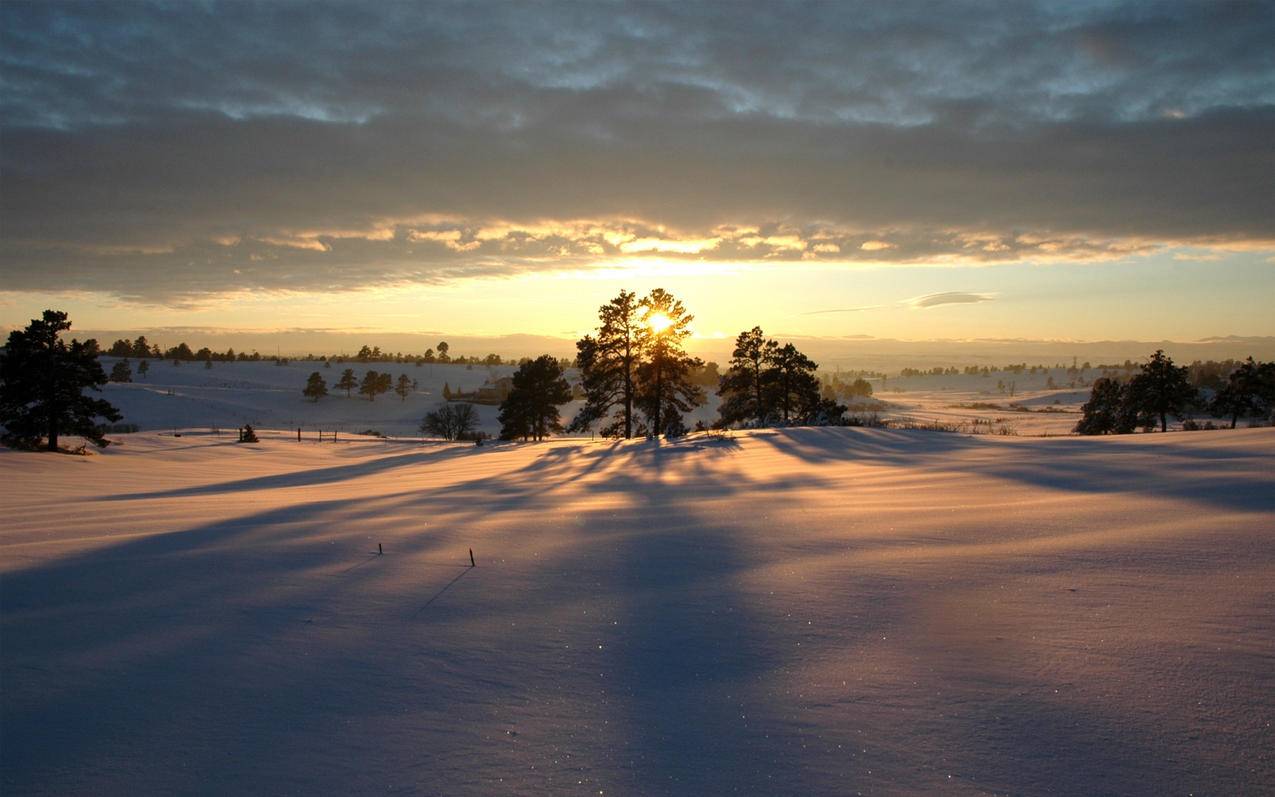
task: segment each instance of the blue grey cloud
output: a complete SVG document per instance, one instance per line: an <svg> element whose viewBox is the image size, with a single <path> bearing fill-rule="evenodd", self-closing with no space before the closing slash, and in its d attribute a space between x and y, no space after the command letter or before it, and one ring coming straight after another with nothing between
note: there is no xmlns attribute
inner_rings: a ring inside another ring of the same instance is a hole
<svg viewBox="0 0 1275 797"><path fill-rule="evenodd" d="M0 5L1 277L13 289L84 288L140 297L169 297L239 287L339 288L564 267L653 247L671 257L777 261L818 259L920 262L945 256L982 260L1121 257L1167 241L1256 244L1275 242L1275 6L1265 3L1121 3L1099 6L1045 3L617 3L464 4L9 2Z"/></svg>

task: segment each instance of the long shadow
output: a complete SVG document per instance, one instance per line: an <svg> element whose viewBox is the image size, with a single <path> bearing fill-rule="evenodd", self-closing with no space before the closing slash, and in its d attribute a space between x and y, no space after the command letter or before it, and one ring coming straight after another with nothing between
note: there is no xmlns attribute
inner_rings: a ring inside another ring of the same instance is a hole
<svg viewBox="0 0 1275 797"><path fill-rule="evenodd" d="M112 501L196 496L252 490L315 486L334 483L417 465L428 464L439 460L474 454L473 446L450 446L429 451L384 456L346 465L300 470L277 475L251 478L198 486L112 495L103 498Z"/></svg>
<svg viewBox="0 0 1275 797"><path fill-rule="evenodd" d="M1086 493L1136 492L1144 495L1196 502L1233 511L1265 512L1275 510L1275 494L1262 457L1251 453L1212 449L1155 439L1138 444L1109 438L1096 440L1075 438L1001 441L940 432L824 428L784 430L758 439L787 454L810 463L859 462L909 468L915 472L959 470L1050 489ZM1217 465L1231 461L1262 475L1218 472ZM979 450L993 456L951 460L951 455ZM1190 491L1181 491L1181 484L1190 484Z"/></svg>

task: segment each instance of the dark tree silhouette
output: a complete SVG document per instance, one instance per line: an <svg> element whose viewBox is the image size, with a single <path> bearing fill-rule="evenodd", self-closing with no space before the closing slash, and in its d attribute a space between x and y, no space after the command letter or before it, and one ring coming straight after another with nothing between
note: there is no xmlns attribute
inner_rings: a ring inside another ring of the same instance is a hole
<svg viewBox="0 0 1275 797"><path fill-rule="evenodd" d="M1081 408L1082 418L1073 430L1083 435L1124 434L1133 432L1137 426L1137 413L1130 407L1125 386L1112 378L1102 377L1095 380L1092 386L1090 398Z"/></svg>
<svg viewBox="0 0 1275 797"><path fill-rule="evenodd" d="M360 395L366 395L370 401L374 401L376 396L389 391L392 383L392 376L388 373L379 373L374 370L369 370L365 374L363 379L359 386Z"/></svg>
<svg viewBox="0 0 1275 797"><path fill-rule="evenodd" d="M585 402L568 427L573 431L585 431L598 421L605 423L600 432L605 436L633 437L633 411L637 368L640 362L638 337L640 329L639 306L634 293L622 290L616 298L599 308L600 325L596 336L586 336L577 342L577 359Z"/></svg>
<svg viewBox="0 0 1275 797"><path fill-rule="evenodd" d="M441 437L450 441L460 439L474 431L478 423L478 414L471 404L444 404L437 409L426 414L420 425L420 432Z"/></svg>
<svg viewBox="0 0 1275 797"><path fill-rule="evenodd" d="M449 349L449 344L442 340L437 347L437 361L441 363L446 363L450 362Z"/></svg>
<svg viewBox="0 0 1275 797"><path fill-rule="evenodd" d="M796 417L805 418L817 410L820 400L819 382L815 374L818 365L803 354L789 343L775 349L771 358L770 376L765 380L772 396L771 402L786 425Z"/></svg>
<svg viewBox="0 0 1275 797"><path fill-rule="evenodd" d="M540 441L550 433L563 430L557 406L571 401L571 389L557 360L551 355L546 354L536 359L522 363L512 378L512 389L500 408L501 438L509 440L520 438Z"/></svg>
<svg viewBox="0 0 1275 797"><path fill-rule="evenodd" d="M347 368L342 373L340 378L335 385L336 389L341 389L346 391L348 398L352 390L357 387L359 383L354 373L353 369Z"/></svg>
<svg viewBox="0 0 1275 797"><path fill-rule="evenodd" d="M1230 373L1226 383L1218 389L1209 405L1214 415L1218 417L1230 416L1230 428L1234 429L1239 418L1268 413L1275 409L1275 363L1258 363L1251 356Z"/></svg>
<svg viewBox="0 0 1275 797"><path fill-rule="evenodd" d="M149 361L144 359L139 362L137 372L140 377L145 377L149 370Z"/></svg>
<svg viewBox="0 0 1275 797"><path fill-rule="evenodd" d="M314 371L308 378L306 386L303 390L303 394L317 404L318 400L328 394L327 385L320 372Z"/></svg>
<svg viewBox="0 0 1275 797"><path fill-rule="evenodd" d="M1128 405L1136 412L1143 426L1151 426L1157 419L1162 432L1167 431L1167 418L1171 415L1180 420L1189 406L1196 398L1198 391L1188 382L1188 368L1174 365L1172 360L1161 350L1157 350L1146 363L1142 364L1140 373L1134 376L1127 385Z"/></svg>
<svg viewBox="0 0 1275 797"><path fill-rule="evenodd" d="M128 359L121 359L113 365L110 376L109 381L119 383L127 383L132 381L132 370Z"/></svg>
<svg viewBox="0 0 1275 797"><path fill-rule="evenodd" d="M759 426L765 423L771 411L767 401L767 384L770 365L778 346L773 340L766 339L760 326L738 334L728 371L719 380L718 393L722 400L719 412L723 426L753 420Z"/></svg>
<svg viewBox="0 0 1275 797"><path fill-rule="evenodd" d="M403 403L407 397L411 392L414 386L413 380L408 377L404 374L400 374L394 389L394 390L399 397Z"/></svg>
<svg viewBox="0 0 1275 797"><path fill-rule="evenodd" d="M45 310L41 319L35 319L23 330L11 331L4 351L0 355L0 422L5 430L0 439L13 447L38 448L42 437L47 438L47 450L58 451L59 435L79 435L103 447L107 443L95 420L99 417L116 422L121 417L117 409L104 400L83 395L84 388L98 390L108 380L97 358L97 342L72 340L68 346L58 335L71 327L65 312Z"/></svg>
<svg viewBox="0 0 1275 797"><path fill-rule="evenodd" d="M703 391L691 378L692 370L703 366L701 361L686 354L683 341L690 335L689 323L693 320L680 301L658 287L640 302L643 324L639 326L637 340L642 359L636 371L637 379L634 403L644 414L651 434L675 436L684 432L682 413L690 411L703 402Z"/></svg>

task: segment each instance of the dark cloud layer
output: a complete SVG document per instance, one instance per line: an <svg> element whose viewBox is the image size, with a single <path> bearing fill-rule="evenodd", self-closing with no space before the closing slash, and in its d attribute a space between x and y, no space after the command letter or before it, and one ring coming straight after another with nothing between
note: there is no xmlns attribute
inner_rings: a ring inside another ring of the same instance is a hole
<svg viewBox="0 0 1275 797"><path fill-rule="evenodd" d="M1120 4L1098 8L1069 4L377 4L9 3L0 6L1 277L10 289L87 288L140 298L190 297L231 288L331 288L585 266L603 259L647 255L732 260L899 261L1103 258L1144 251L1169 242L1269 246L1275 239L1275 7L1267 3Z"/></svg>

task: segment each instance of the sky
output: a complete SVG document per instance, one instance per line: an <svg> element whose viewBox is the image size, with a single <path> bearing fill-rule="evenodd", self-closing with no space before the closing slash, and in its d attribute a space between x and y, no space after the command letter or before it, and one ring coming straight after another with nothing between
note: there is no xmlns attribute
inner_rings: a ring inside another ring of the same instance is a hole
<svg viewBox="0 0 1275 797"><path fill-rule="evenodd" d="M777 335L908 339L1184 340L1275 332L1275 3L286 3L10 2L0 3L0 326L20 327L46 307L65 309L80 329L316 330L575 337L594 325L597 307L621 290L670 289L696 314L696 335L721 340L757 324Z"/></svg>

